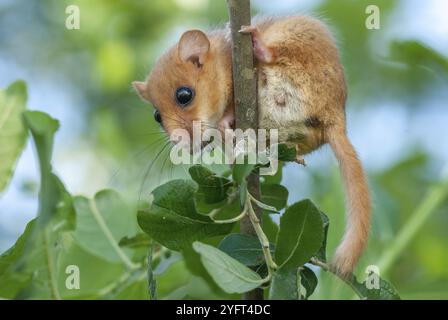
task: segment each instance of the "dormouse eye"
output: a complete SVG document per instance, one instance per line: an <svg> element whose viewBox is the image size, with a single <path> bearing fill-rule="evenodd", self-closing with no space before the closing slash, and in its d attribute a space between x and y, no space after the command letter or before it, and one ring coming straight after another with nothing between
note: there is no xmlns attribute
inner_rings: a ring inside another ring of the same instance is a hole
<svg viewBox="0 0 448 320"><path fill-rule="evenodd" d="M154 116L155 121L161 124L162 122L162 118L160 114L159 110L156 109L153 114Z"/></svg>
<svg viewBox="0 0 448 320"><path fill-rule="evenodd" d="M176 90L175 97L178 104L182 107L186 107L192 101L194 97L194 93L192 89L191 89L187 87L183 86L181 87L180 87Z"/></svg>

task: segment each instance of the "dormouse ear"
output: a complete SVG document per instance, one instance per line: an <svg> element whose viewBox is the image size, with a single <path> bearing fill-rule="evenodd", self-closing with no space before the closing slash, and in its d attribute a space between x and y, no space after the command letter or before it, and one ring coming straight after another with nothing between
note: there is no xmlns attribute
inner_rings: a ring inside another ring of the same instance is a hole
<svg viewBox="0 0 448 320"><path fill-rule="evenodd" d="M146 84L143 82L137 81L133 81L132 84L134 88L140 97L142 99L146 101L148 100L146 92Z"/></svg>
<svg viewBox="0 0 448 320"><path fill-rule="evenodd" d="M187 62L193 62L196 66L201 67L204 63L210 48L210 43L208 38L202 31L198 30L191 30L184 33L181 37L178 46L178 51L179 57L182 61Z"/></svg>

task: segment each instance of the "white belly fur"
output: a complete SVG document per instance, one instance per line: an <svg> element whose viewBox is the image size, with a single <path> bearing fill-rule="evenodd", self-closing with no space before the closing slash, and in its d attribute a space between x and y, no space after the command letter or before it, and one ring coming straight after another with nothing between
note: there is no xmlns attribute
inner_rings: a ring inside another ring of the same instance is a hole
<svg viewBox="0 0 448 320"><path fill-rule="evenodd" d="M293 84L286 76L282 75L279 71L272 67L265 67L259 71L258 84L259 123L259 127L263 129L278 129L279 133L279 141L283 143L300 141L300 137L306 135L308 130L303 123L306 117L304 110L304 106L305 102L301 96L300 88Z"/></svg>

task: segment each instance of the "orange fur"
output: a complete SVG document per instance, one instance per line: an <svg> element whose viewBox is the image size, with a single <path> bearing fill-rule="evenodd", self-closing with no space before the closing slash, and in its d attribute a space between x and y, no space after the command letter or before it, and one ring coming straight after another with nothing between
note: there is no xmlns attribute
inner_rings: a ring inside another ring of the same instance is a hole
<svg viewBox="0 0 448 320"><path fill-rule="evenodd" d="M333 260L333 264L336 270L342 275L346 275L353 270L367 243L370 224L370 217L371 207L369 191L360 161L344 130L340 128L333 128L328 131L328 141L339 163L346 192L346 201L348 209L346 230L342 242L337 249Z"/></svg>
<svg viewBox="0 0 448 320"><path fill-rule="evenodd" d="M370 201L368 189L360 162L345 132L345 107L347 91L343 69L335 42L326 26L316 19L304 16L264 18L255 21L253 26L243 28L245 32L252 34L257 58L259 117L259 127L266 129L279 129L279 142L296 145L299 156L314 151L324 144L330 144L339 162L346 192L348 210L346 234L335 255L333 266L340 274L347 274L353 270L367 242L370 216ZM205 34L197 29L185 32L179 42L160 58L146 81L133 83L141 97L153 104L160 112L165 130L170 134L173 129L181 127L191 131L191 123L195 120L203 121L207 127L228 127L234 115L230 30L218 30ZM177 87L186 85L195 89L196 95L191 105L182 109L174 102L174 93Z"/></svg>

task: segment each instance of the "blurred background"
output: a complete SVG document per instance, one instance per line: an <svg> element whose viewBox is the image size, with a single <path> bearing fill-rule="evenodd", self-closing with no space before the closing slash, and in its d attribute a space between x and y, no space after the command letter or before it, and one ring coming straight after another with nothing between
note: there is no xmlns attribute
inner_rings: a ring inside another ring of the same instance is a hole
<svg viewBox="0 0 448 320"><path fill-rule="evenodd" d="M444 0L368 0L252 0L254 14L280 14L303 13L312 14L326 21L337 38L348 79L349 95L347 110L349 134L365 166L373 192L374 206L373 228L369 247L357 271L361 276L366 265L379 265L383 276L395 285L404 298L448 298L448 202L440 183L448 179L448 18L448 2ZM173 167L168 158L168 150L162 148L165 137L153 119L152 106L144 104L133 91L130 84L134 80L143 80L158 56L178 39L182 32L190 28L214 28L228 21L225 0L62 0L0 0L0 87L5 87L16 79L26 80L29 92L28 108L47 112L62 123L56 138L53 167L71 193L91 196L102 188L114 188L134 199L147 196L153 187L169 179L185 176L185 167ZM336 162L328 147L306 157L307 168L289 163L284 169L282 183L290 190L289 203L309 197L330 216L329 248L331 253L342 233L344 224L344 198ZM18 164L12 183L0 199L0 253L11 246L37 211L38 174L33 147L29 142ZM191 277L181 265L173 264L164 276L170 280L168 286L160 288L162 297L189 283ZM336 285L322 273L318 289L313 298L350 298L352 294L342 284ZM369 31L365 26L366 6L376 4L381 10L381 29ZM80 30L67 30L65 8L72 4L78 5L81 13ZM190 292L190 296L201 296L196 292ZM398 247L400 252L391 254Z"/></svg>

